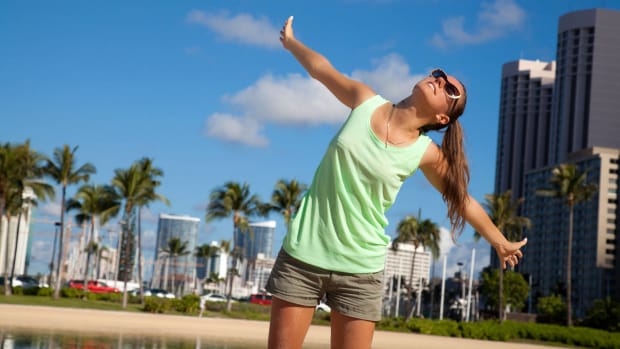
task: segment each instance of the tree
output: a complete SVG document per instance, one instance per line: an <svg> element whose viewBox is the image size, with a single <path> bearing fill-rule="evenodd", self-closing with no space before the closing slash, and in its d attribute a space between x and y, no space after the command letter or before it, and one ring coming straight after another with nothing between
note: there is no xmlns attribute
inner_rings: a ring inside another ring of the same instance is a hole
<svg viewBox="0 0 620 349"><path fill-rule="evenodd" d="M414 248L412 263L407 285L410 303L410 310L407 317L409 320L413 315L414 310L412 293L413 291L413 277L416 257L418 247L429 248L434 259L438 258L440 251L439 245L440 241L440 231L436 224L427 219L422 220L419 213L418 219L409 215L399 222L397 229L397 235L392 244L392 249L397 252L399 243L409 243L413 244Z"/></svg>
<svg viewBox="0 0 620 349"><path fill-rule="evenodd" d="M222 186L213 190L210 195L210 200L207 208L206 221L208 222L214 219L232 217L233 229L232 264L232 270L236 270L239 256L244 254L239 246L238 235L249 233L249 228L248 217L258 213L260 207L263 205L257 195L251 195L249 185L245 183L241 185L235 182L227 182ZM232 290L234 277L231 274L228 278L227 309L230 312L232 305Z"/></svg>
<svg viewBox="0 0 620 349"><path fill-rule="evenodd" d="M510 271L503 273L498 269L492 269L488 267L482 271L481 278L480 291L481 295L485 297L487 305L493 308L504 306L502 302L510 304L513 309L520 311L525 305L529 290L529 286L521 273ZM500 274L504 274L502 294L499 293L500 285Z"/></svg>
<svg viewBox="0 0 620 349"><path fill-rule="evenodd" d="M179 257L188 255L192 252L187 249L188 245L188 241L183 241L177 237L171 237L167 242L167 246L161 251L166 255L169 260L172 260L172 267L174 268L174 272L169 289L179 296L178 288L179 284L175 289L175 282L178 276L178 259Z"/></svg>
<svg viewBox="0 0 620 349"><path fill-rule="evenodd" d="M508 240L513 241L521 239L522 229L528 229L532 226L529 218L518 215L520 205L523 203L524 199L520 198L513 201L510 190L500 194L489 194L485 195L485 200L484 205L491 220ZM500 265L499 269L498 294L499 297L497 309L500 323L505 320L504 307L503 275L504 273L503 269ZM474 232L474 238L477 242L481 236L479 232Z"/></svg>
<svg viewBox="0 0 620 349"><path fill-rule="evenodd" d="M566 323L569 327L573 325L572 316L572 254L573 232L573 224L574 208L576 204L590 200L597 191L597 185L587 183L587 171L581 172L575 164L560 164L552 170L550 181L551 189L541 189L536 191L537 195L558 198L564 201L569 210L568 221L568 226L566 272L566 301L567 319Z"/></svg>
<svg viewBox="0 0 620 349"><path fill-rule="evenodd" d="M60 222L59 247L60 246L56 268L57 268L53 297L55 299L60 298L60 291L65 254L69 241L70 234L66 236L64 216L66 208L66 190L69 185L77 184L88 181L91 174L96 173L96 168L92 164L87 163L80 166L76 165L77 160L76 155L78 147L76 146L72 148L65 144L62 148L55 148L52 159L47 159L47 163L45 169L45 174L53 179L57 184L61 185L61 199Z"/></svg>
<svg viewBox="0 0 620 349"><path fill-rule="evenodd" d="M538 298L537 311L538 314L537 319L538 322L547 323L561 324L566 322L566 312L567 306L563 301L560 295L554 294L553 295Z"/></svg>
<svg viewBox="0 0 620 349"><path fill-rule="evenodd" d="M594 328L605 330L611 332L620 332L620 302L612 300L610 297L605 297L607 298L595 300L593 306L587 311L587 315L582 324L582 325Z"/></svg>
<svg viewBox="0 0 620 349"><path fill-rule="evenodd" d="M100 225L104 225L113 217L118 215L120 208L120 199L112 186L108 185L102 185L86 184L79 188L74 198L67 201L67 211L76 210L79 212L76 216L76 220L78 224L89 223L89 228L86 232L86 246L85 251L87 255L84 272L84 278L85 282L90 279L89 274L90 259L92 254L96 252L94 248L97 244L97 240L95 234ZM87 287L83 291L88 292Z"/></svg>
<svg viewBox="0 0 620 349"><path fill-rule="evenodd" d="M152 202L158 200L168 203L166 198L156 193L155 190L160 184L157 178L164 174L161 170L152 166L152 160L146 158L135 162L127 169L116 169L112 184L117 192L124 202L121 226L123 231L121 249L122 262L119 266L119 274L124 283L123 296L123 308L127 307L127 283L133 269L133 258L130 256L133 254L135 241L134 235L136 212L140 207L147 206ZM142 282L140 281L140 287L142 287ZM139 239L138 244L142 241ZM141 273L141 267L139 273Z"/></svg>
<svg viewBox="0 0 620 349"><path fill-rule="evenodd" d="M304 184L301 184L295 179L288 181L284 179L280 179L276 184L272 194L271 202L268 206L270 211L275 211L279 213L283 216L285 224L288 230L291 219L299 209L304 193L308 187Z"/></svg>
<svg viewBox="0 0 620 349"><path fill-rule="evenodd" d="M136 203L138 210L138 242L138 261L142 260L142 231L141 227L142 207L148 207L152 202L161 201L167 205L170 204L169 200L156 192L157 188L162 184L158 179L164 175L163 171L159 168L153 166L153 160L145 157L138 161L137 164L146 186L146 190L137 198ZM143 272L141 263L139 262L138 265L138 280L140 291L141 304L144 304L144 294L142 278Z"/></svg>
<svg viewBox="0 0 620 349"><path fill-rule="evenodd" d="M21 144L13 145L9 143L0 146L0 225L2 217L6 217L7 225L5 247L5 268L4 272L5 294L10 296L12 289L12 283L15 271L22 213L30 206L37 206L37 199L45 200L54 196L53 187L41 180L44 174L45 156L31 149L30 141ZM12 216L17 216L17 224L13 249L12 267L9 262L10 250L10 221ZM31 195L26 195L27 191L31 191Z"/></svg>

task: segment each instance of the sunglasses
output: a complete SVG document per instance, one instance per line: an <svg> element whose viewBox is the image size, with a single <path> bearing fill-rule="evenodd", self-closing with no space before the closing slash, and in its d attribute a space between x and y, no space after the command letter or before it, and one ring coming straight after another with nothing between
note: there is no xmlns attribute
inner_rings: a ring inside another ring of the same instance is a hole
<svg viewBox="0 0 620 349"><path fill-rule="evenodd" d="M448 78L446 74L443 70L439 69L435 69L431 71L430 76L436 79L440 78L444 79L445 83L444 90L447 96L452 99L456 100L460 98L461 94L457 87L448 81Z"/></svg>

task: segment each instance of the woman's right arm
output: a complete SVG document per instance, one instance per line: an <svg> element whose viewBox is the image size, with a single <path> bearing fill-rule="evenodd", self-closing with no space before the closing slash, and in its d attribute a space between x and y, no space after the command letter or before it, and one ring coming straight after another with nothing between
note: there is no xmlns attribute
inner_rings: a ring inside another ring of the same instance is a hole
<svg viewBox="0 0 620 349"><path fill-rule="evenodd" d="M312 77L320 82L330 90L335 97L350 108L353 109L367 99L375 95L375 92L368 86L358 81L349 78L334 68L327 58L309 48L294 37L292 26L293 16L288 18L280 32L280 40L284 48L290 51L310 75Z"/></svg>

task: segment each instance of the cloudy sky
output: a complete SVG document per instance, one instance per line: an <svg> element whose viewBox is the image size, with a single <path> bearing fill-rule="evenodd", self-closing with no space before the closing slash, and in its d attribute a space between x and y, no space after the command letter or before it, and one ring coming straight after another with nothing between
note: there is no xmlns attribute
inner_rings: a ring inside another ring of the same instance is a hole
<svg viewBox="0 0 620 349"><path fill-rule="evenodd" d="M109 183L115 168L126 168L141 157L151 157L165 174L160 192L172 201L169 207L155 203L146 214L145 250L153 249L157 219L160 212L201 217L199 243L231 238L230 221L204 223L204 209L211 191L228 181L248 182L252 191L267 200L278 178L295 179L308 184L327 145L349 112L321 85L309 78L293 57L279 46L278 33L286 17L294 15L295 36L328 57L337 68L351 77L366 82L387 98L397 102L408 94L413 84L437 66L464 81L469 94L467 111L461 119L464 126L472 176L470 191L477 200L493 190L501 65L519 59L554 61L558 20L564 13L594 7L620 8L619 2L598 0L532 1L503 0L473 1L431 0L199 1L1 1L0 6L0 142L22 142L29 138L34 148L48 155L64 144L78 147L78 163L90 162L98 168L92 183ZM489 246L483 241L473 242L469 226L455 245L449 237L445 205L420 173L415 175L405 184L397 202L387 214L390 221L386 234L393 235L399 219L420 213L443 227L442 253L448 255L448 272L454 272L459 261L469 268L472 247L477 251L476 270L489 263ZM53 225L59 210L58 200L41 204L35 213L36 224L32 226L33 261L30 273L44 272L49 259ZM106 241L114 244L117 221L100 230ZM274 249L278 249L284 234L280 217L272 216L278 223Z"/></svg>

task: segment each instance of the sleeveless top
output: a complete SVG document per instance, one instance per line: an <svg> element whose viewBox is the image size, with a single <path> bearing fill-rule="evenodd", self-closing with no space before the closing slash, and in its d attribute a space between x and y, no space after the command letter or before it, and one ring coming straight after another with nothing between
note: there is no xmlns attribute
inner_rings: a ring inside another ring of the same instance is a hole
<svg viewBox="0 0 620 349"><path fill-rule="evenodd" d="M404 180L415 172L431 140L427 135L421 134L413 144L405 147L386 146L372 131L370 121L374 111L389 101L376 94L352 110L344 124L330 143L297 212L291 222L283 243L283 249L291 256L310 265L333 271L351 273L373 273L383 270L386 251L390 238L384 230L388 223L385 213L393 204Z"/></svg>

